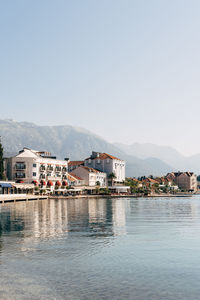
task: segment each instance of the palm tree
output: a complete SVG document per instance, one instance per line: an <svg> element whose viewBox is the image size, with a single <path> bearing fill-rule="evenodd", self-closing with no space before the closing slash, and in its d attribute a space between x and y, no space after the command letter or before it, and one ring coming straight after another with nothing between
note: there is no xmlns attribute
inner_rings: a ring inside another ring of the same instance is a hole
<svg viewBox="0 0 200 300"><path fill-rule="evenodd" d="M116 177L116 176L113 172L108 175L108 179L112 180L111 181L111 186L113 186L114 180Z"/></svg>

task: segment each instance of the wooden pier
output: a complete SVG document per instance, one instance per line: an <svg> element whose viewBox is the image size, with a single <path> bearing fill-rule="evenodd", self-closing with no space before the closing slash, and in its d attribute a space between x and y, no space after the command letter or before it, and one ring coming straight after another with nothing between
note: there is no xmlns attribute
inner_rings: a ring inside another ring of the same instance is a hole
<svg viewBox="0 0 200 300"><path fill-rule="evenodd" d="M43 200L48 199L48 195L38 195L22 194L4 194L0 195L0 203L16 202L21 201L26 201L39 200Z"/></svg>

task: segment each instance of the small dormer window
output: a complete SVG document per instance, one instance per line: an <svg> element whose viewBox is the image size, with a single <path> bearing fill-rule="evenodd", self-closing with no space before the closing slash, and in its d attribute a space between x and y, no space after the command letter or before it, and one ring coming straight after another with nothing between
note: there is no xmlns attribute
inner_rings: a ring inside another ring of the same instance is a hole
<svg viewBox="0 0 200 300"><path fill-rule="evenodd" d="M89 158L88 163L91 164L91 159L90 160Z"/></svg>

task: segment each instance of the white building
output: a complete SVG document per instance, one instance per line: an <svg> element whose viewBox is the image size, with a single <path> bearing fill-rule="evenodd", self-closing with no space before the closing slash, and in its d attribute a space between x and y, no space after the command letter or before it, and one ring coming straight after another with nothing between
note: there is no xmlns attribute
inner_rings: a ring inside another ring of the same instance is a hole
<svg viewBox="0 0 200 300"><path fill-rule="evenodd" d="M93 168L90 168L85 166L81 166L73 170L73 174L82 178L87 186L94 186L98 185L102 187L105 187L107 184L107 174L103 172L97 170Z"/></svg>
<svg viewBox="0 0 200 300"><path fill-rule="evenodd" d="M102 172L105 172L109 178L110 173L114 173L116 178L114 178L114 183L122 183L125 179L125 161L113 156L106 153L94 152L92 152L92 155L84 161L84 165L90 168L93 168Z"/></svg>
<svg viewBox="0 0 200 300"><path fill-rule="evenodd" d="M67 180L68 172L68 162L65 160L57 160L56 157L51 156L51 154L47 152L42 152L33 150L31 149L25 148L20 151L18 155L6 159L6 170L8 179L16 182L33 183L38 186L52 190L56 187L67 186L68 184Z"/></svg>

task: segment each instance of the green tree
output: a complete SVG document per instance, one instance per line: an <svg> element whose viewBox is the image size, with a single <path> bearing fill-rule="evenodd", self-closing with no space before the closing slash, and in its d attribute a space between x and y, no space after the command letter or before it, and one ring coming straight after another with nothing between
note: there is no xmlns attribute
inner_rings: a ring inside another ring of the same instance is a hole
<svg viewBox="0 0 200 300"><path fill-rule="evenodd" d="M114 180L116 177L116 176L113 172L109 174L108 177L109 181L111 181L111 186L113 186Z"/></svg>
<svg viewBox="0 0 200 300"><path fill-rule="evenodd" d="M1 180L5 179L4 172L3 156L3 147L1 143L1 139L0 142L0 180Z"/></svg>

